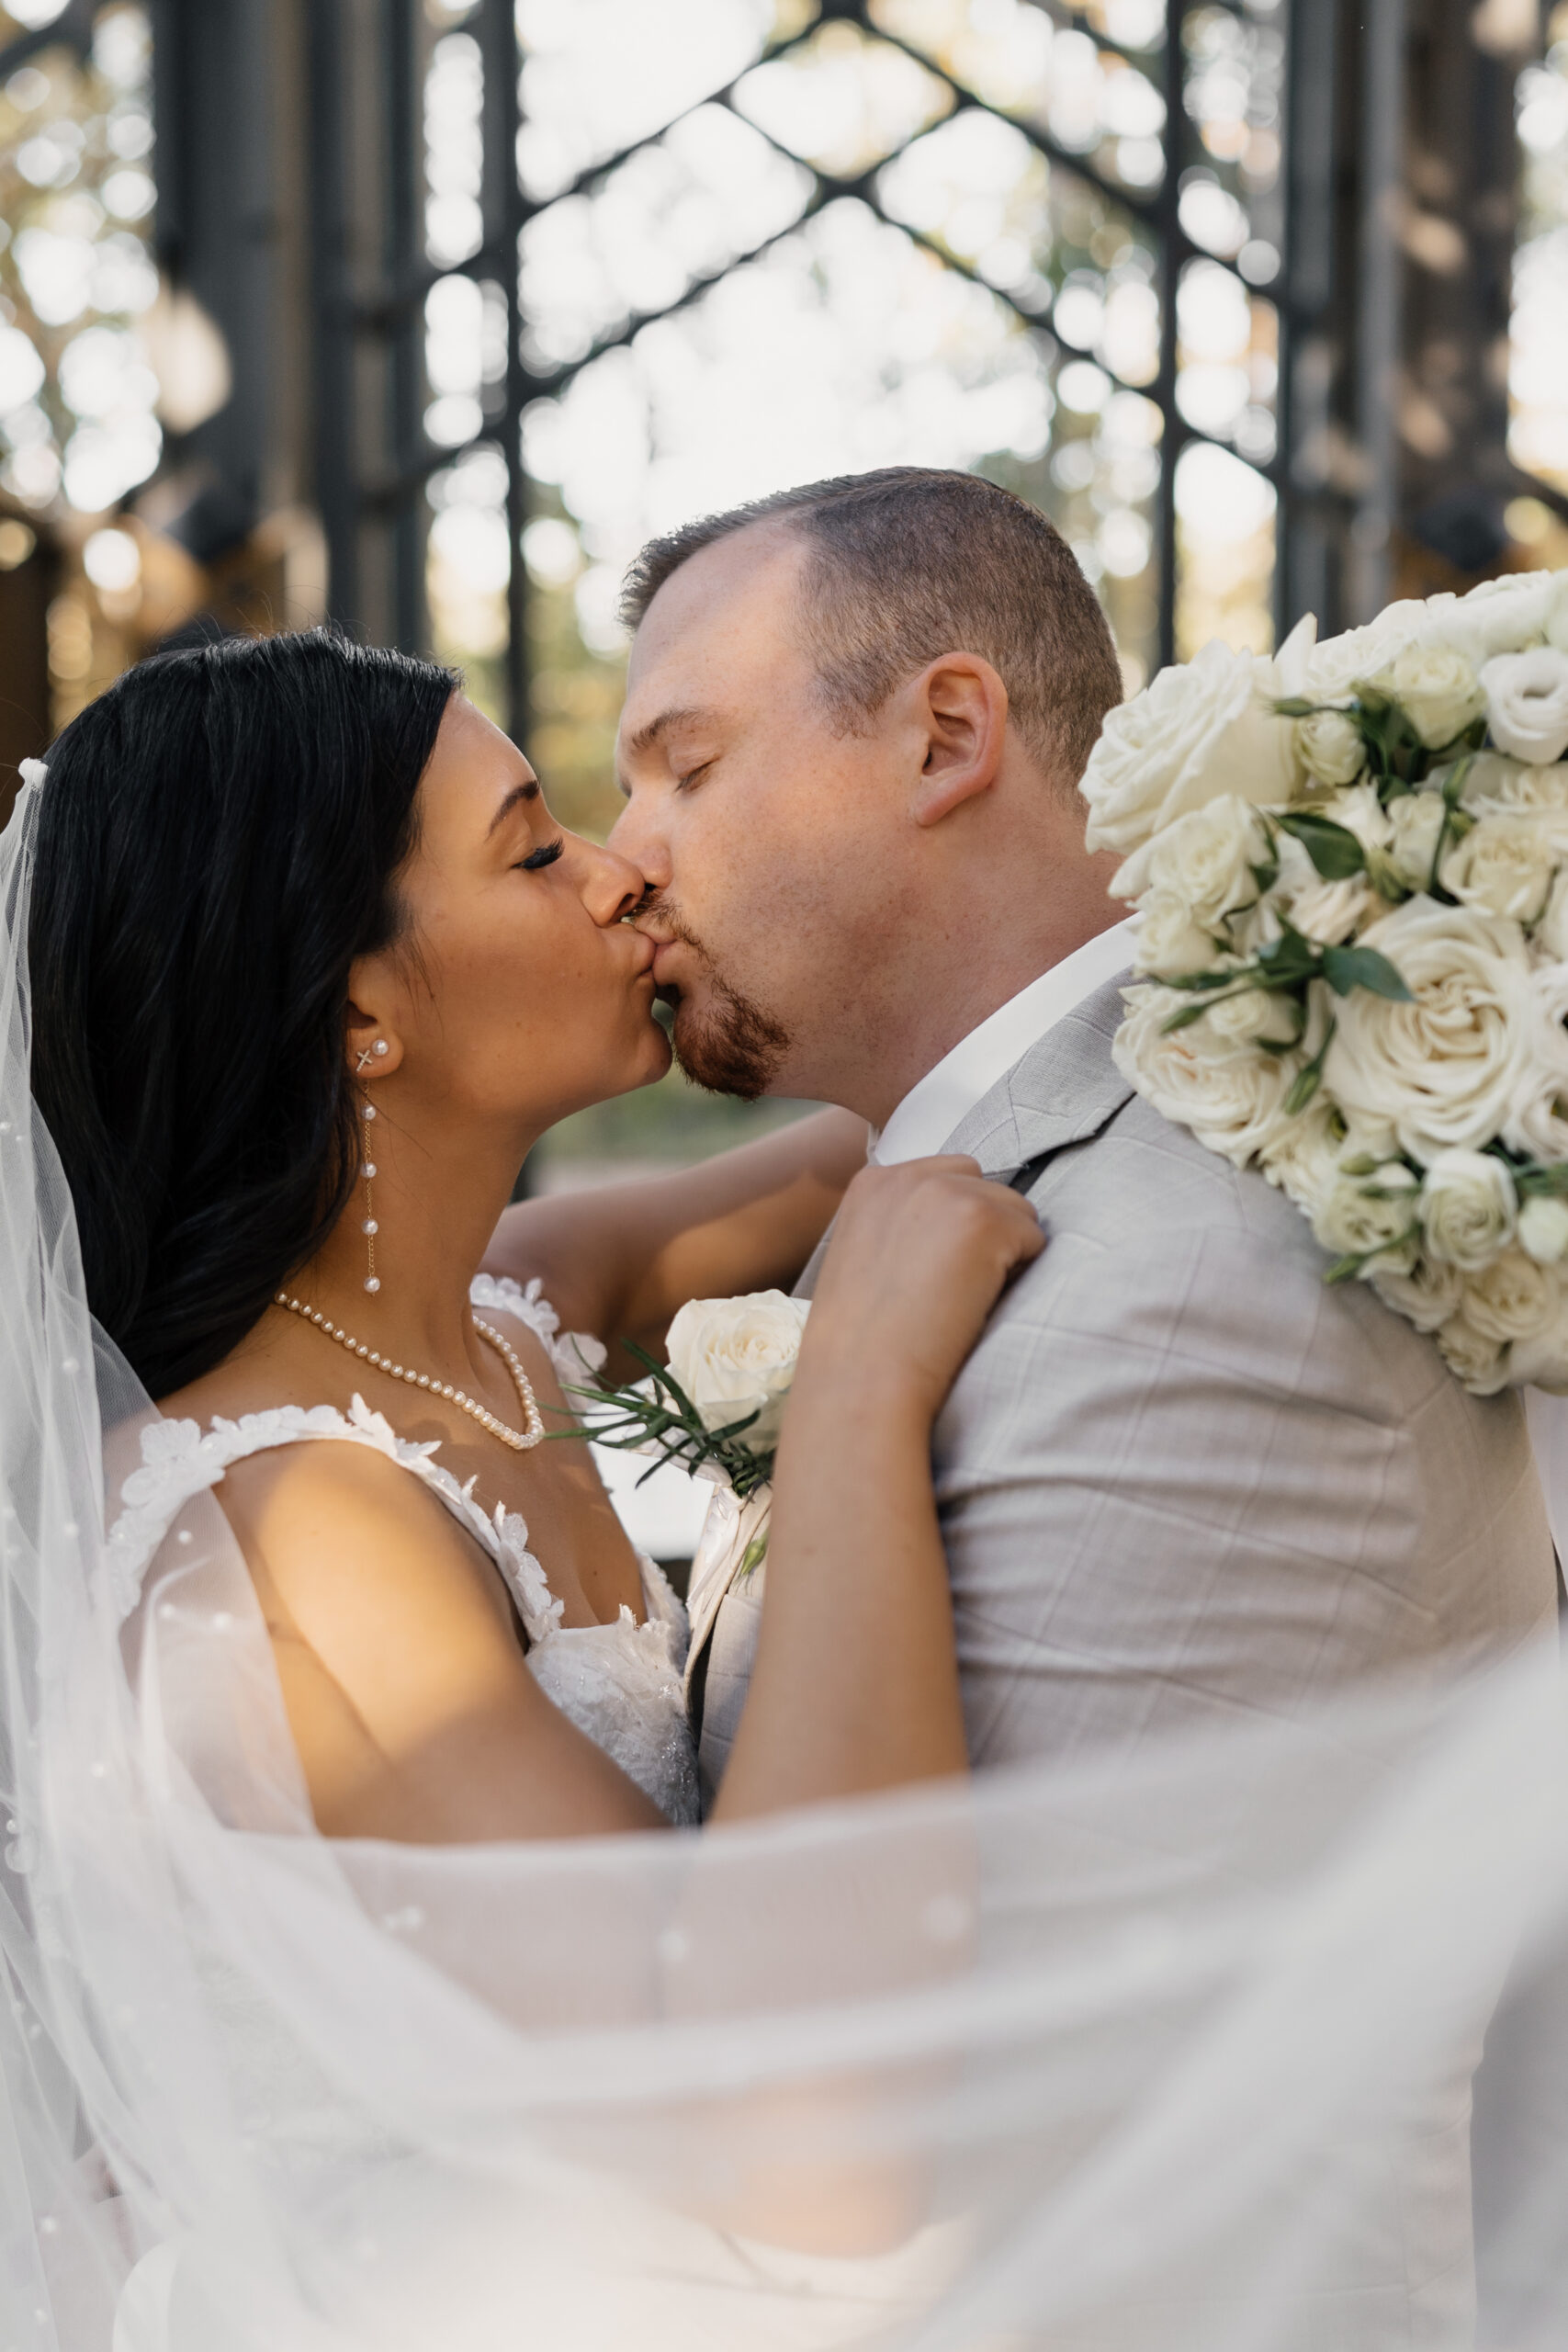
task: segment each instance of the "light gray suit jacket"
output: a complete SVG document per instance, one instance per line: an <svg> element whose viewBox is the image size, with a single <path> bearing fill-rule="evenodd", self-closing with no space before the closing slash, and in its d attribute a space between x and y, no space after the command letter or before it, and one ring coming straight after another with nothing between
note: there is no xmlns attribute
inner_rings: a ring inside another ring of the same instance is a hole
<svg viewBox="0 0 1568 2352"><path fill-rule="evenodd" d="M1048 1249L1006 1292L934 1427L931 1458L952 1580L969 1750L980 1767L1030 1758L1134 1757L1150 1741L1258 1717L1293 1720L1358 1680L1393 1671L1450 1674L1458 1657L1510 1649L1554 1623L1553 1552L1518 1397L1472 1397L1447 1372L1435 1348L1359 1283L1325 1288L1323 1257L1298 1209L1258 1175L1239 1172L1134 1095L1110 1055L1122 1007L1117 980L1046 1034L964 1121L944 1148L972 1154L987 1174L1020 1177L1048 1233ZM1436 2182L1416 2247L1410 2215L1382 2234L1369 2273L1344 2282L1358 2319L1339 2315L1334 2345L1457 2341L1469 2301L1468 2081L1458 2079L1426 2145ZM766 1566L696 1627L692 1686L706 1796L720 1778L746 1695Z"/></svg>
<svg viewBox="0 0 1568 2352"><path fill-rule="evenodd" d="M1298 1209L1257 1174L1238 1172L1134 1094L1110 1057L1122 1010L1120 979L1099 991L1038 1042L964 1121L947 1144L999 1178L1024 1170L1049 1247L1005 1295L934 1427L932 1466L951 1570L970 1752L976 1765L1107 1749L1131 1755L1146 1740L1263 1713L1290 1718L1357 1679L1397 1669L1448 1670L1455 1651L1514 1644L1551 1622L1556 1601L1552 1550L1521 1407L1514 1395L1475 1399L1447 1373L1434 1346L1356 1283L1326 1289L1323 1257ZM724 1595L692 1671L706 1789L716 1787L746 1694L766 1570Z"/></svg>

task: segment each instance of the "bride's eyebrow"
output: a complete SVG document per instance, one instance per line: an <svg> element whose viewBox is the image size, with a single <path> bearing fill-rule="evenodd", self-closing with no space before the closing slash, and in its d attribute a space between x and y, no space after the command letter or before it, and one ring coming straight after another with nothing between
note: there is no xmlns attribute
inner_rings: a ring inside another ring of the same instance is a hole
<svg viewBox="0 0 1568 2352"><path fill-rule="evenodd" d="M538 799L540 787L536 779L529 779L508 791L497 808L487 832L488 841L517 806Z"/></svg>

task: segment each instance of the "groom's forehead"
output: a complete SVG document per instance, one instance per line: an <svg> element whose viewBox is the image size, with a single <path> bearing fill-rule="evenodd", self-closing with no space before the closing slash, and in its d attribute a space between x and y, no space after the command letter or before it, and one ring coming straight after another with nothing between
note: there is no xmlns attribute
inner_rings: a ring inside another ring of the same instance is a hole
<svg viewBox="0 0 1568 2352"><path fill-rule="evenodd" d="M663 710L716 704L722 687L742 688L747 676L796 649L795 620L804 549L798 537L773 526L758 525L736 532L693 555L659 588L632 643L623 739L628 745Z"/></svg>

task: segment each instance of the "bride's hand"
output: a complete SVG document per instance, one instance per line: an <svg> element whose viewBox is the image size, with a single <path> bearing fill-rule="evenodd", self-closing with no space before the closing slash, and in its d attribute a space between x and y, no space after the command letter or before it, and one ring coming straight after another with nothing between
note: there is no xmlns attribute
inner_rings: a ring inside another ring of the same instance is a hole
<svg viewBox="0 0 1568 2352"><path fill-rule="evenodd" d="M887 1168L867 1167L849 1186L824 1260L805 1335L795 1385L820 1390L848 1383L863 1399L870 1386L903 1407L934 1418L1009 1278L1043 1249L1043 1234L1029 1202L1004 1185L982 1178L973 1159L949 1154Z"/></svg>

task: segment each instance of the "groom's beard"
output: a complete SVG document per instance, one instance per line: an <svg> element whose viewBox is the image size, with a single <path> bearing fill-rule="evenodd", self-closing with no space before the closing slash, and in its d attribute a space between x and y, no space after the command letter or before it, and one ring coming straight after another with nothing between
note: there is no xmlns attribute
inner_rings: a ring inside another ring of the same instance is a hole
<svg viewBox="0 0 1568 2352"><path fill-rule="evenodd" d="M752 1101L767 1092L791 1043L787 1031L751 1000L716 973L707 951L664 896L655 893L637 911L656 922L661 934L680 941L701 959L704 969L704 997L700 1006L682 992L674 991L672 1043L682 1069L699 1087Z"/></svg>

